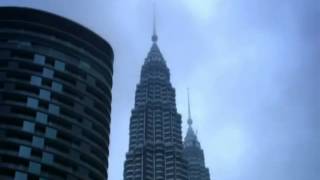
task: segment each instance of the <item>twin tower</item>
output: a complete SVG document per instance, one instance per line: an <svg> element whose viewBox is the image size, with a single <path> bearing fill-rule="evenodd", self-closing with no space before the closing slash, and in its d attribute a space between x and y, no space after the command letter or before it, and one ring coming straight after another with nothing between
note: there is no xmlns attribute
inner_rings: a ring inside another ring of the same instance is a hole
<svg viewBox="0 0 320 180"><path fill-rule="evenodd" d="M27 180L37 179L44 180L54 179L69 180L86 179L107 180L109 136L110 128L111 94L113 67L113 52L109 43L88 29L76 23L62 17L46 12L28 8L8 7L0 7L0 179ZM181 134L181 116L177 112L175 101L175 91L170 82L170 73L165 61L158 47L156 33L152 37L153 43L142 69L140 82L137 86L135 104L130 121L130 143L125 163L124 180L209 180L209 173L204 164L203 152L191 126L192 121L189 115L189 128L183 144Z"/></svg>
<svg viewBox="0 0 320 180"><path fill-rule="evenodd" d="M177 111L175 99L175 91L170 82L170 73L165 60L159 49L157 42L158 38L155 31L152 37L153 44L142 67L141 74L141 78L136 90L135 99L135 103L130 120L130 131L129 150L126 156L124 167L124 180L210 180L209 171L205 166L203 150L201 149L200 144L194 131L191 126L192 122L189 103L189 116L188 121L189 127L184 142L182 140L181 124L182 124L181 116Z"/></svg>

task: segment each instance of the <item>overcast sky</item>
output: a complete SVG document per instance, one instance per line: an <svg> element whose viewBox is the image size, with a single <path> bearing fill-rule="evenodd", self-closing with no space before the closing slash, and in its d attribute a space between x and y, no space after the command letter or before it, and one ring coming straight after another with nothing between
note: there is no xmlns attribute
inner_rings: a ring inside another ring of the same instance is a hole
<svg viewBox="0 0 320 180"><path fill-rule="evenodd" d="M187 104L186 87L191 89L191 102L194 125L205 153L206 163L210 170L212 180L320 180L320 122L319 69L320 27L319 0L158 0L158 43L171 71L171 82L176 89L178 110L183 116L183 133L186 129ZM20 5L44 9L65 16L86 26L102 36L112 45L115 55L110 154L108 171L110 180L121 180L125 155L128 149L128 136L130 112L133 107L135 89L139 79L141 66L151 46L152 18L152 0L31 0L0 0L1 5Z"/></svg>

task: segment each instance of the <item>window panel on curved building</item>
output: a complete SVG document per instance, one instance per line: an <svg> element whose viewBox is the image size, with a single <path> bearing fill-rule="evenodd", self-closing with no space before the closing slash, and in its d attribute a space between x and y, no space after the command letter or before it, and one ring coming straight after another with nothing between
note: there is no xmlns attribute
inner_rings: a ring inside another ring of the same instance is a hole
<svg viewBox="0 0 320 180"><path fill-rule="evenodd" d="M14 179L18 180L31 179L107 179L109 135L110 127L111 94L113 67L113 52L110 44L91 31L76 23L62 17L49 13L33 9L12 7L0 7L0 179Z"/></svg>

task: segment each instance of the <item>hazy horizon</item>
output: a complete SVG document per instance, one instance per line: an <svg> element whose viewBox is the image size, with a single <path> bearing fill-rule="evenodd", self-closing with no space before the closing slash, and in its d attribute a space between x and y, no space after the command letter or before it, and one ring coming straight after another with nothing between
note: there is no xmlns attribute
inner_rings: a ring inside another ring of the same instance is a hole
<svg viewBox="0 0 320 180"><path fill-rule="evenodd" d="M320 3L315 0L285 0L281 1L271 0L266 1L254 0L157 0L157 30L159 38L158 44L171 72L171 82L176 91L177 108L183 119L183 137L186 130L187 106L187 87L191 92L191 110L195 128L205 155L206 165L210 170L211 180L318 180L320 176L320 121L319 106L320 100L319 91L320 78L319 74L320 62L319 54L320 38ZM22 0L1 0L0 6L15 5L33 7L59 14L80 23L99 34L109 42L113 48L115 56L114 63L113 92L109 164L108 172L110 180L122 179L123 165L128 147L129 120L134 103L134 96L136 85L139 81L141 67L151 46L152 22L152 0L128 0L106 1L100 0L86 1Z"/></svg>

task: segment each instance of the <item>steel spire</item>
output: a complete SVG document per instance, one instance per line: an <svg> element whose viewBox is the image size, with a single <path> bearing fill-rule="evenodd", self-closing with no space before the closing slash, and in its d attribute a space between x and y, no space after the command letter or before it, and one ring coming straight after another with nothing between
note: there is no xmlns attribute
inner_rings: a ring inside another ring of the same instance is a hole
<svg viewBox="0 0 320 180"><path fill-rule="evenodd" d="M153 31L152 40L154 43L157 42L158 38L156 28L156 4L155 0L153 2Z"/></svg>
<svg viewBox="0 0 320 180"><path fill-rule="evenodd" d="M188 99L188 122L187 122L190 127L192 124L191 112L190 107L190 101L189 88L187 89Z"/></svg>

